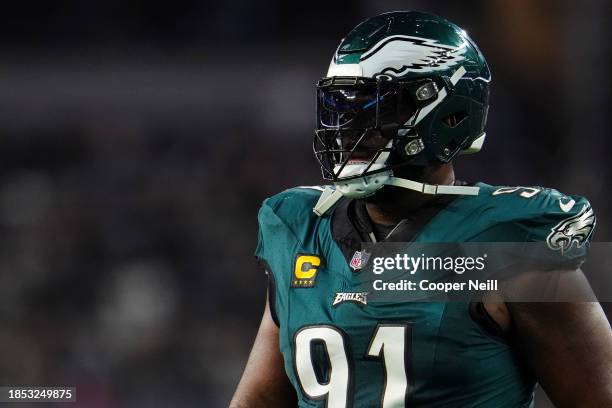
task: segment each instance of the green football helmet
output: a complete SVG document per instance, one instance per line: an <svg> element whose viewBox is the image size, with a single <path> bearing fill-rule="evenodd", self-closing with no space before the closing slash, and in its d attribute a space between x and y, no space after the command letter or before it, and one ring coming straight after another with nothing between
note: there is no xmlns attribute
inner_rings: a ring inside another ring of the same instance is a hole
<svg viewBox="0 0 612 408"><path fill-rule="evenodd" d="M443 18L427 13L407 11L387 13L368 19L357 26L343 39L334 55L326 76L317 83L317 126L313 145L315 154L321 165L324 178L333 181L336 186L336 193L355 198L368 197L385 185L394 185L432 194L478 194L477 187L453 186L434 186L392 176L393 170L403 166L426 166L449 162L460 153L471 153L479 151L484 141L488 107L490 72L483 55L464 30Z"/></svg>

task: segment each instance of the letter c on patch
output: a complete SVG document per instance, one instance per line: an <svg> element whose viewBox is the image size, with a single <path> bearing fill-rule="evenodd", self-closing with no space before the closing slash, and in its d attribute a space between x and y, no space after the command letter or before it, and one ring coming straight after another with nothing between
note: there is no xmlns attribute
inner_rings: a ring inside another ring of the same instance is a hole
<svg viewBox="0 0 612 408"><path fill-rule="evenodd" d="M295 265L295 271L294 271L296 279L310 279L314 277L317 271L317 267L320 266L321 262L320 258L318 256L310 255L300 255L297 259Z"/></svg>

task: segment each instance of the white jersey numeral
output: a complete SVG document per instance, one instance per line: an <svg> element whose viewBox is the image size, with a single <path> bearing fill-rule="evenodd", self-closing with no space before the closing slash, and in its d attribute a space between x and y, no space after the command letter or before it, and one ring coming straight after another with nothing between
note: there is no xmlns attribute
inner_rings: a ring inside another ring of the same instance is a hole
<svg viewBox="0 0 612 408"><path fill-rule="evenodd" d="M542 189L531 187L526 187L518 186L516 187L503 187L496 190L492 193L493 196L497 195L514 193L518 191L521 191L519 195L524 198L531 198L538 194Z"/></svg>
<svg viewBox="0 0 612 408"><path fill-rule="evenodd" d="M382 408L387 408L404 407L409 384L406 371L407 361L406 335L408 327L404 325L379 324L376 329L368 350L367 355L373 357L380 357L383 355L384 366L386 371L386 378L385 389L383 395Z"/></svg>
<svg viewBox="0 0 612 408"><path fill-rule="evenodd" d="M327 407L347 407L349 384L349 364L345 347L344 337L340 331L330 326L316 326L302 329L295 335L295 362L296 372L304 392L310 399L320 399L327 398ZM319 383L312 361L311 349L313 341L323 342L327 351L330 363L329 381L325 383Z"/></svg>
<svg viewBox="0 0 612 408"><path fill-rule="evenodd" d="M302 390L309 399L317 400L326 399L328 408L344 408L352 405L352 397L350 393L352 381L352 375L345 338L340 330L332 326L320 326L306 326L297 332L294 339L294 352L296 373ZM366 352L366 357L380 359L384 361L385 375L385 385L381 407L386 408L398 408L405 407L405 402L412 389L407 367L409 362L409 354L411 338L411 326L404 324L378 324ZM312 357L312 348L313 342L321 342L325 347L329 361L329 378L324 382L317 377Z"/></svg>

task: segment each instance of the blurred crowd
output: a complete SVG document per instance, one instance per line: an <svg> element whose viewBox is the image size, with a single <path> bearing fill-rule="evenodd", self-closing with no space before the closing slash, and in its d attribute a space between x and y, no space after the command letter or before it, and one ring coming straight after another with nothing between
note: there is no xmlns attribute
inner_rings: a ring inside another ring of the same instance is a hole
<svg viewBox="0 0 612 408"><path fill-rule="evenodd" d="M416 9L439 13L465 27L480 46L492 67L493 83L487 142L481 154L457 161L458 178L495 184L548 186L589 197L598 215L597 241L611 241L612 195L606 181L612 177L609 159L610 54L604 43L610 32L609 3L601 0L575 7L571 1L456 1L392 1L362 2L192 2L172 4L62 1L48 4L33 12L27 3L14 3L0 18L0 46L4 52L0 67L0 234L0 385L76 385L79 407L225 407L243 368L263 308L266 280L252 257L257 237L256 214L262 199L287 187L320 183L320 172L310 150L314 120L314 83L322 76L341 37L358 22L373 14L398 9Z"/></svg>

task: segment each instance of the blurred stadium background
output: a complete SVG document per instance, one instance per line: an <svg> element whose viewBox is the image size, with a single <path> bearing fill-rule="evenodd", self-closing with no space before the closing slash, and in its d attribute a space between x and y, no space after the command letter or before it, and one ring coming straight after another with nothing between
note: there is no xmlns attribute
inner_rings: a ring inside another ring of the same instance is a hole
<svg viewBox="0 0 612 408"><path fill-rule="evenodd" d="M28 1L5 3L0 14L0 325L0 385L67 384L77 385L78 407L226 407L240 375L257 328L264 300L265 281L252 256L257 237L256 214L262 199L287 187L319 183L319 169L310 151L314 117L314 83L322 76L341 37L360 21L373 14L400 9L418 9L442 15L466 28L486 55L494 75L487 143L482 154L458 160L458 176L463 180L515 185L541 185L589 197L598 213L597 241L611 241L612 206L609 121L611 103L610 2L605 0L461 1L246 1L127 2L66 0L46 3Z"/></svg>

